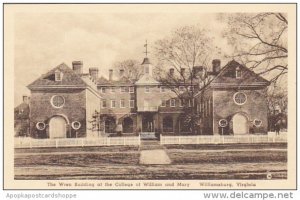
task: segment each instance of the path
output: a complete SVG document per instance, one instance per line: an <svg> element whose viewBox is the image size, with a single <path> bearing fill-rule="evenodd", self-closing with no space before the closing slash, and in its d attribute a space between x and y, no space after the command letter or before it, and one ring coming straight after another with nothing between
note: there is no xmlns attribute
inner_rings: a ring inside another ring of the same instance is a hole
<svg viewBox="0 0 300 200"><path fill-rule="evenodd" d="M161 145L160 145L159 141L155 140L144 140L146 141L142 141L140 148L140 159L139 163L145 165L152 165L150 164L162 165L171 164L171 161L163 146Z"/></svg>

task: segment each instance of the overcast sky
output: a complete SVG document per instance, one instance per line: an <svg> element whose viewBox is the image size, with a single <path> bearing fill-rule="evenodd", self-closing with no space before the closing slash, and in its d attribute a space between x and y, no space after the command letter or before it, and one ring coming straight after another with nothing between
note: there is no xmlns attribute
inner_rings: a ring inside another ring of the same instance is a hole
<svg viewBox="0 0 300 200"><path fill-rule="evenodd" d="M22 100L22 94L30 94L26 86L43 74L49 70L63 62L72 67L71 62L75 60L79 60L83 61L84 71L87 72L89 67L99 67L99 74L106 76L108 70L115 62L127 59L136 59L142 61L144 54L144 44L146 39L148 40L150 51L149 57L151 58L151 46L156 40L161 39L169 35L176 28L187 25L196 25L208 29L210 36L213 36L223 51L229 51L230 48L225 39L220 36L224 25L218 22L216 14L196 12L170 12L164 13L160 12L116 13L111 13L107 12L103 13L99 9L99 13L90 13L86 12L78 13L61 12L57 13L50 12L28 13L19 13L15 15L15 105L19 104Z"/></svg>

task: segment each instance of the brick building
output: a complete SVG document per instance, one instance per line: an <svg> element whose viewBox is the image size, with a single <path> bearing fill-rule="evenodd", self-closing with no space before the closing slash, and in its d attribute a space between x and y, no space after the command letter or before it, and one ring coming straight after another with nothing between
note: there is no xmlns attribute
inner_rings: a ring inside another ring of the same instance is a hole
<svg viewBox="0 0 300 200"><path fill-rule="evenodd" d="M266 99L264 95L264 90L270 83L236 61L231 61L221 69L220 60L213 60L212 72L207 72L204 67L194 67L192 77L183 69L179 73L188 79L192 79L190 87L183 83L167 85L155 79L153 75L153 66L147 57L142 61L143 74L139 79L135 80L126 77L123 70L116 72L109 70L109 78L99 77L98 68L90 68L88 73L84 75L81 61L74 61L72 70L63 63L42 76L28 86L31 91L30 112L30 129L33 137L46 138L87 137L112 136L118 134L125 135L137 135L141 133L145 136L153 137L159 134L191 134L191 128L187 122L190 112L200 116L194 134L242 134L267 132L268 125ZM171 77L175 76L174 69L170 68L168 76ZM192 99L184 97L192 92ZM210 82L202 83L203 76ZM119 78L114 78L117 72ZM185 90L187 86L191 89Z"/></svg>
<svg viewBox="0 0 300 200"><path fill-rule="evenodd" d="M31 133L32 137L43 138L60 138L83 137L92 137L99 134L95 129L95 124L93 124L93 118L96 113L100 111L100 98L95 81L89 74L82 74L82 62L78 61L73 62L73 70L63 63L43 75L28 86L31 92L30 107L30 117Z"/></svg>
<svg viewBox="0 0 300 200"><path fill-rule="evenodd" d="M213 71L208 73L212 80L198 92L195 96L197 103L197 111L201 114L202 134L218 134L222 135L235 134L262 133L266 133L268 128L268 124L266 92L266 88L269 84L269 82L244 66L233 60L228 63L221 69L219 60L214 60L213 65Z"/></svg>

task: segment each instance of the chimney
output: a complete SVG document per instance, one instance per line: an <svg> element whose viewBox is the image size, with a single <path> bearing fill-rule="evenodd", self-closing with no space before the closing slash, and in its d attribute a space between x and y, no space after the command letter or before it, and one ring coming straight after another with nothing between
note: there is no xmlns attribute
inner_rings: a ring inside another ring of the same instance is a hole
<svg viewBox="0 0 300 200"><path fill-rule="evenodd" d="M109 69L109 81L112 81L113 79L113 69Z"/></svg>
<svg viewBox="0 0 300 200"><path fill-rule="evenodd" d="M184 76L185 74L185 68L181 68L180 71L181 76Z"/></svg>
<svg viewBox="0 0 300 200"><path fill-rule="evenodd" d="M28 104L29 102L29 97L27 95L23 95L23 103L24 103Z"/></svg>
<svg viewBox="0 0 300 200"><path fill-rule="evenodd" d="M99 72L98 68L94 67L90 68L89 69L89 73L91 77L95 80L99 79L98 78L98 70Z"/></svg>
<svg viewBox="0 0 300 200"><path fill-rule="evenodd" d="M119 72L120 77L121 79L124 75L124 69L120 69Z"/></svg>
<svg viewBox="0 0 300 200"><path fill-rule="evenodd" d="M174 68L170 68L169 71L170 76L173 77L174 75Z"/></svg>
<svg viewBox="0 0 300 200"><path fill-rule="evenodd" d="M221 63L220 59L214 59L212 62L213 73L218 73L220 71L220 67Z"/></svg>
<svg viewBox="0 0 300 200"><path fill-rule="evenodd" d="M72 64L73 68L73 71L77 74L82 74L83 72L83 62L81 61L73 61Z"/></svg>

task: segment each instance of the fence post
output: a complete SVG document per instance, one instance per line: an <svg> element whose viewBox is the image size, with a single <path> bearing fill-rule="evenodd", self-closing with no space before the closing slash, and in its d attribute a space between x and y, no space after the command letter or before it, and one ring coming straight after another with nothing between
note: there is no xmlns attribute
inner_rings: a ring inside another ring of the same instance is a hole
<svg viewBox="0 0 300 200"><path fill-rule="evenodd" d="M126 144L125 139L125 137L123 137L123 145L125 145Z"/></svg>
<svg viewBox="0 0 300 200"><path fill-rule="evenodd" d="M199 144L199 141L200 139L198 135L196 139L196 144Z"/></svg>
<svg viewBox="0 0 300 200"><path fill-rule="evenodd" d="M163 141L162 134L160 134L160 144L163 145Z"/></svg>
<svg viewBox="0 0 300 200"><path fill-rule="evenodd" d="M108 137L107 140L107 146L110 146L110 137Z"/></svg>
<svg viewBox="0 0 300 200"><path fill-rule="evenodd" d="M224 135L222 135L222 144L226 143L225 142L224 139Z"/></svg>
<svg viewBox="0 0 300 200"><path fill-rule="evenodd" d="M82 137L81 142L81 146L84 147L84 139Z"/></svg>
<svg viewBox="0 0 300 200"><path fill-rule="evenodd" d="M59 140L55 139L55 145L57 149L58 147L58 141Z"/></svg>
<svg viewBox="0 0 300 200"><path fill-rule="evenodd" d="M181 137L179 135L178 141L180 145L181 143Z"/></svg>
<svg viewBox="0 0 300 200"><path fill-rule="evenodd" d="M32 139L30 139L30 148L32 148Z"/></svg>

